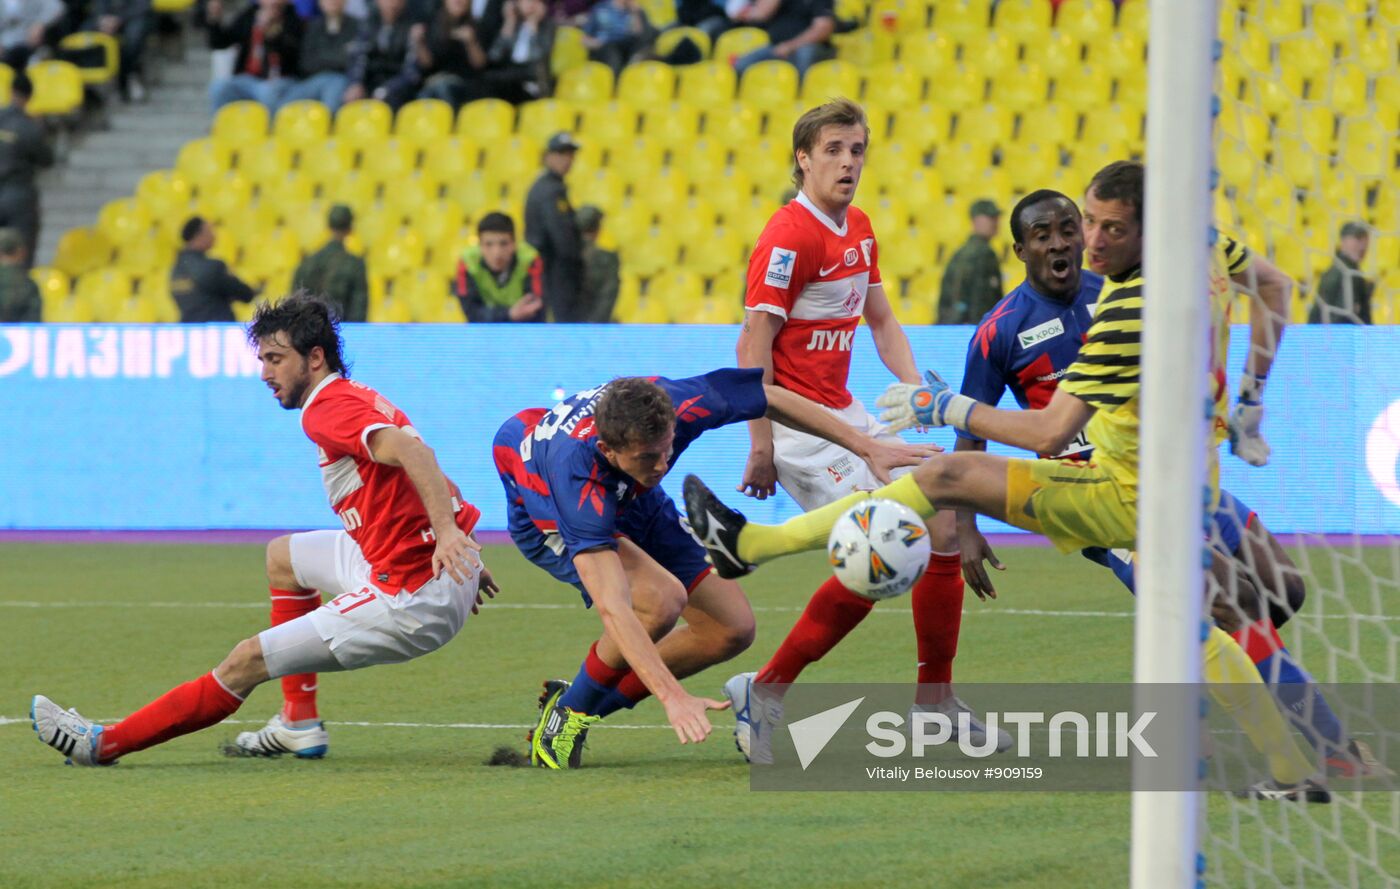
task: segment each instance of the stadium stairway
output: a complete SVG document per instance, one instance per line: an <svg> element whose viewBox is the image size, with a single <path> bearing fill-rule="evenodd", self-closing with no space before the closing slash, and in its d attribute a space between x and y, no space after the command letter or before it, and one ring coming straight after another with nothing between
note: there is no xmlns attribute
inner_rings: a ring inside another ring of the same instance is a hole
<svg viewBox="0 0 1400 889"><path fill-rule="evenodd" d="M179 59L164 58L158 61L158 82L148 84L148 99L142 104L114 105L108 127L81 133L65 161L40 177L42 224L35 265L50 264L60 237L69 229L92 224L105 202L132 195L141 177L152 170L172 167L182 145L207 133L210 120L206 91L210 77L210 55L203 41L203 33L186 29L183 56ZM160 52L158 42L152 41L151 52Z"/></svg>

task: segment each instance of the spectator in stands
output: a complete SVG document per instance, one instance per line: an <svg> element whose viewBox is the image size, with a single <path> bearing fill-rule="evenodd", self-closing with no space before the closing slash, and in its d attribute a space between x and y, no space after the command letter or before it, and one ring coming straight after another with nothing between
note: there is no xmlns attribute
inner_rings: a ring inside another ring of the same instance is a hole
<svg viewBox="0 0 1400 889"><path fill-rule="evenodd" d="M1319 280L1316 297L1309 314L1309 323L1372 324L1371 305L1375 284L1364 276L1360 268L1369 246L1369 229L1362 222L1348 222L1341 227L1334 261Z"/></svg>
<svg viewBox="0 0 1400 889"><path fill-rule="evenodd" d="M236 320L232 310L232 302L251 302L258 292L231 273L224 262L206 255L216 241L213 227L200 216L190 217L181 229L183 248L178 254L171 272L170 290L180 311L182 323L231 322Z"/></svg>
<svg viewBox="0 0 1400 889"><path fill-rule="evenodd" d="M11 105L0 110L0 226L18 229L26 250L25 264L32 263L40 229L40 203L36 178L39 170L54 165L55 155L42 126L27 113L27 106L34 90L30 79L22 70L14 75L11 85Z"/></svg>
<svg viewBox="0 0 1400 889"><path fill-rule="evenodd" d="M586 323L606 323L611 321L620 286L620 266L618 254L599 245L598 239L604 214L597 206L586 205L578 209L576 216L583 241L584 280L579 321Z"/></svg>
<svg viewBox="0 0 1400 889"><path fill-rule="evenodd" d="M465 250L458 263L453 289L469 322L539 322L547 319L543 299L543 265L537 251L529 244L517 244L514 221L505 213L493 212L484 216L478 224L478 244Z"/></svg>
<svg viewBox="0 0 1400 889"><path fill-rule="evenodd" d="M37 286L26 271L26 256L23 238L16 229L0 229L0 323L38 322L42 320L42 299Z"/></svg>
<svg viewBox="0 0 1400 889"><path fill-rule="evenodd" d="M829 41L836 24L833 0L757 0L734 11L731 16L735 23L759 27L769 35L770 43L735 60L735 69L740 74L757 62L775 59L786 59L802 74L814 63L835 57L835 51Z"/></svg>
<svg viewBox="0 0 1400 889"><path fill-rule="evenodd" d="M547 18L548 9L543 0L506 0L502 28L488 52L490 66L484 74L489 95L517 104L547 95L550 90L549 64L554 35L554 23Z"/></svg>
<svg viewBox="0 0 1400 889"><path fill-rule="evenodd" d="M0 61L18 71L25 67L34 53L45 44L49 30L57 25L65 18L67 11L61 0L6 0L0 6Z"/></svg>
<svg viewBox="0 0 1400 889"><path fill-rule="evenodd" d="M539 252L544 264L544 301L555 322L576 322L582 318L580 287L583 279L582 242L577 221L569 200L565 177L572 165L579 145L569 132L558 132L548 141L544 158L544 170L531 187L526 197L524 239Z"/></svg>
<svg viewBox="0 0 1400 889"><path fill-rule="evenodd" d="M206 13L209 24L209 45L211 49L238 48L232 75L212 82L210 89L210 100L213 111L236 100L253 100L276 110L284 92L297 76L303 25L286 0L263 0L245 10L226 26L223 21L223 0L207 0Z"/></svg>
<svg viewBox="0 0 1400 889"><path fill-rule="evenodd" d="M487 55L477 31L470 0L443 0L443 4L432 24L427 39L416 47L418 66L424 77L424 83L418 97L440 99L457 108L468 102L489 95L479 73L488 65Z"/></svg>
<svg viewBox="0 0 1400 889"><path fill-rule="evenodd" d="M728 16L727 3L722 0L675 0L676 17L675 26L695 27L705 32L712 40L737 25ZM747 5L747 3L736 0L733 4L736 9Z"/></svg>
<svg viewBox="0 0 1400 889"><path fill-rule="evenodd" d="M420 79L416 48L426 40L426 27L420 22L413 21L406 13L406 0L375 0L376 9L364 24L352 50L349 76L350 84L344 97L347 102L372 97L384 101L396 109L416 95Z"/></svg>
<svg viewBox="0 0 1400 889"><path fill-rule="evenodd" d="M608 65L617 73L651 44L655 32L638 0L601 0L588 11L582 28L584 46L588 49L590 58Z"/></svg>
<svg viewBox="0 0 1400 889"><path fill-rule="evenodd" d="M368 282L365 260L347 251L345 241L353 229L354 218L352 210L348 206L337 204L330 209L327 217L330 239L322 248L304 259L294 273L292 286L294 291L304 289L323 297L331 303L342 320L350 322L363 322L367 320L368 304Z"/></svg>
<svg viewBox="0 0 1400 889"><path fill-rule="evenodd" d="M119 68L118 87L122 95L132 101L142 101L145 96L145 86L142 78L145 47L155 23L151 0L93 0L89 18L82 26L84 30L97 31L114 37L119 42Z"/></svg>
<svg viewBox="0 0 1400 889"><path fill-rule="evenodd" d="M942 278L937 320L939 324L976 324L1004 295L998 258L989 243L998 230L1000 210L992 200L980 199L972 204L970 212L973 231L969 238L950 258Z"/></svg>
<svg viewBox="0 0 1400 889"><path fill-rule="evenodd" d="M306 23L299 60L299 80L287 86L281 97L282 104L300 100L309 100L321 102L332 112L338 109L350 84L349 72L351 48L363 24L361 20L345 14L346 0L319 0L320 16Z"/></svg>

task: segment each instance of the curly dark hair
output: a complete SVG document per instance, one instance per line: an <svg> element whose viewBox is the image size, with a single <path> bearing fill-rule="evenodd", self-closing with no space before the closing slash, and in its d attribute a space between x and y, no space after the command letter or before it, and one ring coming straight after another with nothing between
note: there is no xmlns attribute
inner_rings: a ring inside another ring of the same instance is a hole
<svg viewBox="0 0 1400 889"><path fill-rule="evenodd" d="M303 289L275 302L264 303L257 308L247 328L247 337L250 344L256 348L260 340L278 333L286 333L290 346L305 359L317 345L323 349L327 365L331 371L349 377L350 366L343 356L343 343L340 333L340 320L334 308L326 299Z"/></svg>
<svg viewBox="0 0 1400 889"><path fill-rule="evenodd" d="M650 379L639 377L616 378L607 385L595 408L595 423L600 439L611 448L618 450L634 445L655 442L667 434L675 425L674 405L668 393Z"/></svg>

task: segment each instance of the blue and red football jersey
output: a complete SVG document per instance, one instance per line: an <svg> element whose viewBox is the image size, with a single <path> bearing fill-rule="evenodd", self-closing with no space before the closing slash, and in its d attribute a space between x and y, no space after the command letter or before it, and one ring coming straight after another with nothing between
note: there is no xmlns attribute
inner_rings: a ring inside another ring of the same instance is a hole
<svg viewBox="0 0 1400 889"><path fill-rule="evenodd" d="M961 393L982 403L996 405L1008 387L1021 409L1038 409L1047 406L1062 375L1076 358L1090 326L1103 279L1095 273L1082 270L1080 289L1073 300L1066 303L1041 294L1025 280L985 314L969 344ZM1081 453L1090 447L1082 432L1062 454L1049 456L1067 456ZM976 439L973 435L959 431L960 436Z"/></svg>
<svg viewBox="0 0 1400 889"><path fill-rule="evenodd" d="M549 410L540 408L523 411L504 423L493 441L494 459L507 493L510 533L523 548L529 542L549 545L558 555L570 559L578 553L602 546L616 548L616 536L645 532L631 523L648 521L656 511L637 501L668 497L659 489L646 489L609 464L598 449L593 414L606 385L577 393ZM677 415L671 466L698 436L709 429L762 417L768 408L760 368L731 368L683 379L652 378L671 397Z"/></svg>

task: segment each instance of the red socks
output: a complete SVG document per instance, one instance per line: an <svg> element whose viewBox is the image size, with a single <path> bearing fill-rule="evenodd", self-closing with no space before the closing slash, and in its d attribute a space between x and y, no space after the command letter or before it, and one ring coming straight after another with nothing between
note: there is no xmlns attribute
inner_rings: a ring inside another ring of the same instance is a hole
<svg viewBox="0 0 1400 889"><path fill-rule="evenodd" d="M282 712L283 718L291 722L317 719L316 695L317 677L314 673L288 675L281 678L284 701ZM313 611L321 605L321 595L318 591L286 590L270 588L271 604L270 626L276 626Z"/></svg>
<svg viewBox="0 0 1400 889"><path fill-rule="evenodd" d="M612 688L635 704L649 696L650 692L634 671L629 667L614 668L602 661L597 654L597 642L590 648L583 665L585 671L592 680L605 687Z"/></svg>
<svg viewBox="0 0 1400 889"><path fill-rule="evenodd" d="M947 697L952 679L952 666L957 650L964 596L964 581L961 571L961 556L957 554L946 555L934 553L931 557L926 571L913 588L911 595L918 656L916 701L920 704L935 704Z"/></svg>
<svg viewBox="0 0 1400 889"><path fill-rule="evenodd" d="M116 724L105 727L101 735L101 760L110 760L216 724L238 710L243 701L222 685L212 672L176 687Z"/></svg>
<svg viewBox="0 0 1400 889"><path fill-rule="evenodd" d="M862 621L874 606L874 602L859 596L846 589L835 577L831 577L816 591L796 623L769 662L758 673L755 682L767 684L791 684L807 665L820 659Z"/></svg>
<svg viewBox="0 0 1400 889"><path fill-rule="evenodd" d="M1271 619L1266 617L1256 622L1246 625L1232 636L1255 664L1259 663L1286 649Z"/></svg>

